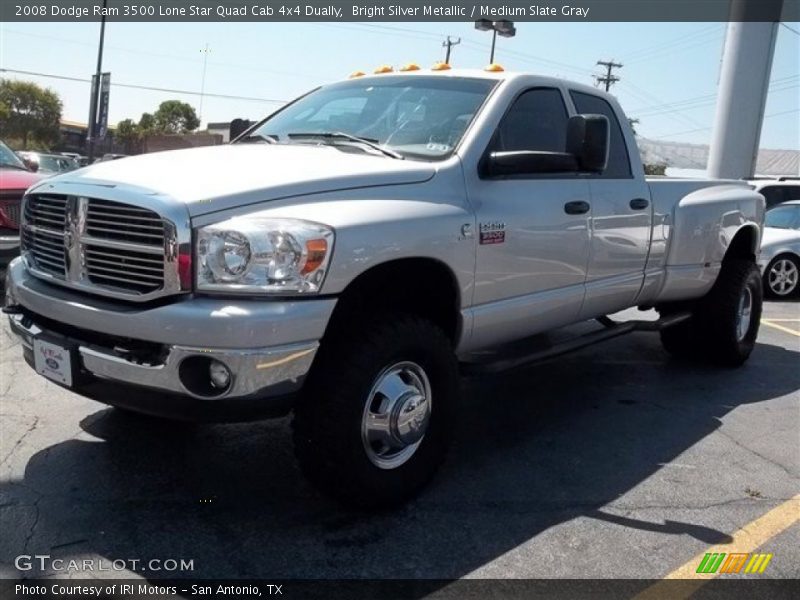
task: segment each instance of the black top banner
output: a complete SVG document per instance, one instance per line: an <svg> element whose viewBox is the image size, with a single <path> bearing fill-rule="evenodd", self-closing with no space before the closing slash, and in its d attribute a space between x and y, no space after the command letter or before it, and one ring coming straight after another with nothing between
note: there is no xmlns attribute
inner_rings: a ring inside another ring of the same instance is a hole
<svg viewBox="0 0 800 600"><path fill-rule="evenodd" d="M359 0L317 0L311 1L273 0L3 0L0 4L0 22L87 21L146 22L209 22L220 21L305 22L356 22L473 21L481 19L542 22L651 22L800 21L800 0L506 0L462 1L456 0L392 0L388 3Z"/></svg>

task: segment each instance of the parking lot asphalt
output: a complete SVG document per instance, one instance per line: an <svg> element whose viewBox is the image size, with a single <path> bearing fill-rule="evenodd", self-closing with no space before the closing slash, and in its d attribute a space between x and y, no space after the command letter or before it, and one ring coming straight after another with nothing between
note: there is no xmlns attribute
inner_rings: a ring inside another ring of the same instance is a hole
<svg viewBox="0 0 800 600"><path fill-rule="evenodd" d="M0 333L0 461L0 577L52 575L14 570L18 555L47 554L58 558L137 559L192 559L193 572L95 572L92 577L447 578L661 578L679 572L712 546L728 552L759 550L774 555L763 577L800 578L800 509L784 504L800 492L800 302L768 302L755 352L746 366L731 371L669 359L654 333L634 333L515 373L464 380L463 408L450 457L431 486L406 507L377 514L349 513L318 494L300 475L292 454L289 419L224 425L174 423L129 415L70 393L36 375L25 363L4 319Z"/></svg>

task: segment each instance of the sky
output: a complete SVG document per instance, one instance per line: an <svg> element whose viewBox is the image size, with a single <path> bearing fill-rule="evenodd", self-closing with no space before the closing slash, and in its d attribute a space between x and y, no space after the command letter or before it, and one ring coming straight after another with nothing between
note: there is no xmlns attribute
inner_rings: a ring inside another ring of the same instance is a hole
<svg viewBox="0 0 800 600"><path fill-rule="evenodd" d="M472 23L111 23L107 23L103 71L111 71L110 123L154 111L162 101L175 98L191 103L201 113L202 124L239 118L260 119L288 100L324 83L340 80L355 70L370 71L383 63L398 66L412 61L426 67L445 57L442 42L448 34L462 40L452 51L451 64L455 67L481 68L488 63L491 34L475 30ZM621 80L612 88L629 117L638 119L637 132L644 137L703 144L710 141L720 63L726 23L518 23L515 38L498 38L496 58L506 69L553 75L584 83L593 83L592 75L601 72L595 61L612 59L625 65L614 72ZM0 69L12 69L87 80L96 69L99 23L0 23ZM779 29L761 140L761 148L800 149L800 23L785 23ZM63 118L85 123L88 113L89 83L0 71L0 76L33 81L56 91L64 102ZM134 89L114 84L125 84L185 91L181 93ZM241 99L213 97L208 94L235 96Z"/></svg>

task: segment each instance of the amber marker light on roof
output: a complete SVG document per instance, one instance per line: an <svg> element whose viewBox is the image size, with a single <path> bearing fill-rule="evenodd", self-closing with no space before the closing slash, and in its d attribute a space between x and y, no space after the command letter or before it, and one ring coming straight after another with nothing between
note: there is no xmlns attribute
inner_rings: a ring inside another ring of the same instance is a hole
<svg viewBox="0 0 800 600"><path fill-rule="evenodd" d="M362 71L355 71L349 75L349 78L355 78L364 76L366 74Z"/></svg>
<svg viewBox="0 0 800 600"><path fill-rule="evenodd" d="M436 71L441 71L450 70L451 66L447 63L440 63L442 62L434 64L431 68L431 70Z"/></svg>
<svg viewBox="0 0 800 600"><path fill-rule="evenodd" d="M496 63L493 63L486 66L484 70L490 72L502 72L505 70L504 69L501 65Z"/></svg>
<svg viewBox="0 0 800 600"><path fill-rule="evenodd" d="M393 68L391 66L387 65L383 65L374 70L375 75L376 74L380 74L389 73L393 72Z"/></svg>
<svg viewBox="0 0 800 600"><path fill-rule="evenodd" d="M418 64L414 63L408 63L401 68L400 71L406 72L411 71L416 71L420 70L420 68Z"/></svg>

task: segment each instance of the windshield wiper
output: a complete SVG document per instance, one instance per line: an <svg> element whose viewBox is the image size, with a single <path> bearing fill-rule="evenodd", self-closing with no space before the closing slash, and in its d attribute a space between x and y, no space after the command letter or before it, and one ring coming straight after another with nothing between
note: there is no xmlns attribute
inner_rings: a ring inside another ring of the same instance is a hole
<svg viewBox="0 0 800 600"><path fill-rule="evenodd" d="M236 141L239 143L266 142L270 144L277 144L278 142L277 136L264 135L260 134L251 134L246 137Z"/></svg>
<svg viewBox="0 0 800 600"><path fill-rule="evenodd" d="M294 138L298 139L307 138L318 138L330 140L334 140L339 139L361 144L378 151L387 156L397 159L405 159L402 155L379 144L378 140L368 138L364 138L341 132L304 132L300 133L290 133L286 136L291 139Z"/></svg>

